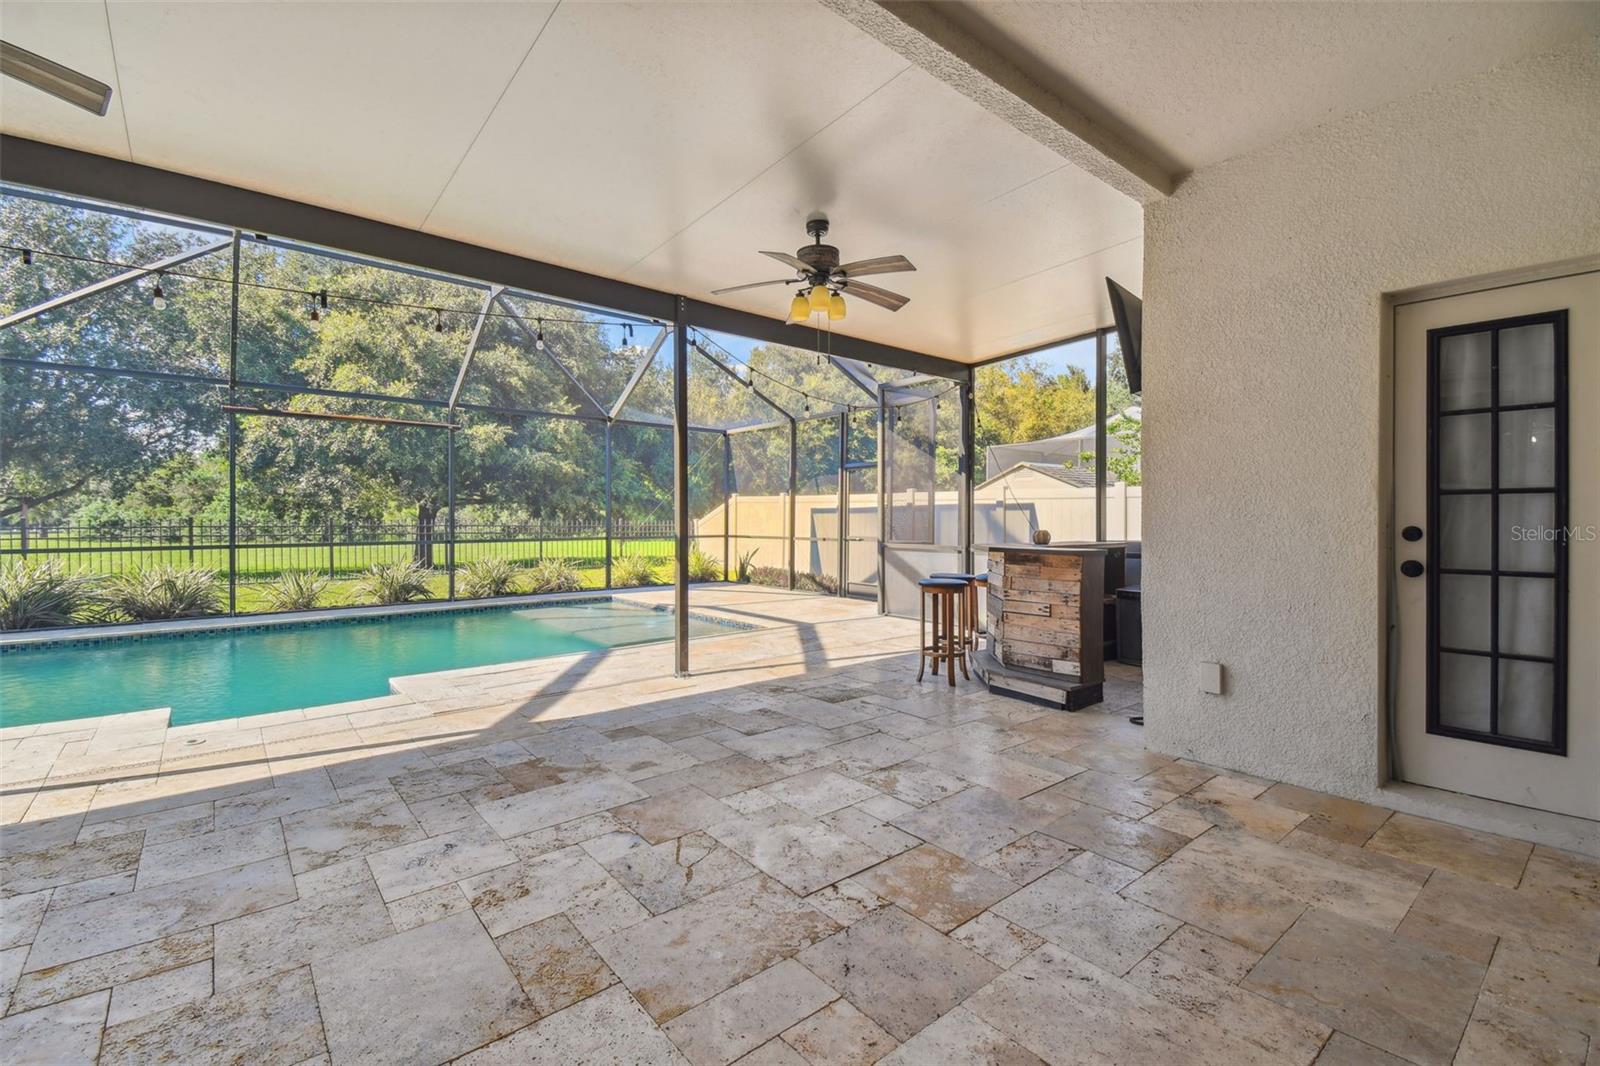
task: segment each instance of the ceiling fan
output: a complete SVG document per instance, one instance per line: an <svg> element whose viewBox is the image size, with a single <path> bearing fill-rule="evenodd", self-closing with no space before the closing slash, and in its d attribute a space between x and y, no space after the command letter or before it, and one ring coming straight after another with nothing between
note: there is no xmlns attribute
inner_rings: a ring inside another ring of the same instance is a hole
<svg viewBox="0 0 1600 1066"><path fill-rule="evenodd" d="M109 85L6 41L0 41L0 74L13 78L101 117L107 114L112 93Z"/></svg>
<svg viewBox="0 0 1600 1066"><path fill-rule="evenodd" d="M792 323L805 322L813 313L825 313L830 320L844 319L846 312L845 295L854 296L891 311L897 311L909 302L909 297L857 280L860 276L909 271L917 269L905 256L897 255L860 260L841 264L838 247L821 243L829 228L828 218L823 213L814 213L806 219L805 229L814 242L800 248L793 254L765 250L759 253L796 269L796 277L764 281L714 290L712 295L720 295L763 286L781 284L802 286L792 298L788 320Z"/></svg>

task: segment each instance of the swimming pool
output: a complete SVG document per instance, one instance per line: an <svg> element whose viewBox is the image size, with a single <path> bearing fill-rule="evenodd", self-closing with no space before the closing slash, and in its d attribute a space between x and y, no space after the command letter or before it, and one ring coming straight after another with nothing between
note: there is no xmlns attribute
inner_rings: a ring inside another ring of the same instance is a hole
<svg viewBox="0 0 1600 1066"><path fill-rule="evenodd" d="M0 656L0 726L52 722L169 706L172 726L386 695L391 677L591 651L672 639L674 618L670 611L602 599L541 605L392 615L131 638L10 649ZM737 626L690 615L690 636L736 631Z"/></svg>

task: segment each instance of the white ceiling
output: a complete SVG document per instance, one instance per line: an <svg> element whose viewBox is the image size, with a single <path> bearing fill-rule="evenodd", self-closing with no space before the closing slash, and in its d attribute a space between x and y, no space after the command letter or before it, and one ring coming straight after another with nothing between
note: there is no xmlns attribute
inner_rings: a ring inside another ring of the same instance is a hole
<svg viewBox="0 0 1600 1066"><path fill-rule="evenodd" d="M826 210L846 259L905 253L919 272L873 279L912 298L897 314L854 301L841 331L954 359L978 359L1109 325L1102 277L1141 287L1141 209L811 0L770 3L559 3L27 2L0 1L0 35L114 85L111 114L97 119L9 80L0 84L0 127L10 133L172 169L778 317L789 290L774 288L710 298L710 289L784 275L756 249L796 249L809 211ZM1594 23L1596 5L1443 5L983 4L949 12L998 47L1026 40L1040 72L1097 98L1149 151L1184 168L1246 150L1296 128L1553 46Z"/></svg>
<svg viewBox="0 0 1600 1066"><path fill-rule="evenodd" d="M1151 3L1062 0L951 0L938 6L949 20L1175 172L1182 173L1268 145L1294 131L1456 81L1530 55L1559 50L1584 35L1600 32L1600 3L1514 0L1495 2L1373 2L1369 0Z"/></svg>

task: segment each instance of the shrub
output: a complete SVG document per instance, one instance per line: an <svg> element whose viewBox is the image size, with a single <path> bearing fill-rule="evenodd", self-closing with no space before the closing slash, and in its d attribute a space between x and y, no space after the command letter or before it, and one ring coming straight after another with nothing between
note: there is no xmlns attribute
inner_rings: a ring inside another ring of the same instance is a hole
<svg viewBox="0 0 1600 1066"><path fill-rule="evenodd" d="M461 568L458 572L457 586L462 595L471 598L477 598L507 595L517 591L518 580L523 571L522 567L508 560L487 558L475 561Z"/></svg>
<svg viewBox="0 0 1600 1066"><path fill-rule="evenodd" d="M366 571L358 584L359 592L379 604L400 604L430 596L429 581L435 571L412 561L402 563L375 564Z"/></svg>
<svg viewBox="0 0 1600 1066"><path fill-rule="evenodd" d="M17 630L69 625L93 613L100 603L95 580L86 573L67 571L58 560L51 559L36 565L29 565L19 560L0 568L0 630Z"/></svg>
<svg viewBox="0 0 1600 1066"><path fill-rule="evenodd" d="M278 576L264 591L265 598L276 611L304 611L316 608L329 583L329 579L324 575L311 571L286 571Z"/></svg>
<svg viewBox="0 0 1600 1066"><path fill-rule="evenodd" d="M689 579L693 582L718 582L724 579L723 571L721 562L704 552L697 546L692 546L689 561Z"/></svg>
<svg viewBox="0 0 1600 1066"><path fill-rule="evenodd" d="M736 580L741 583L749 583L752 579L753 561L760 549L753 549L738 556L736 564Z"/></svg>
<svg viewBox="0 0 1600 1066"><path fill-rule="evenodd" d="M529 569L530 583L534 592L543 593L579 591L584 587L581 573L575 566L565 560L548 558L538 562L535 566Z"/></svg>
<svg viewBox="0 0 1600 1066"><path fill-rule="evenodd" d="M612 586L620 588L660 584L655 562L648 557L640 556L631 556L615 560L612 567Z"/></svg>
<svg viewBox="0 0 1600 1066"><path fill-rule="evenodd" d="M105 599L110 614L136 621L168 620L218 613L222 609L219 589L215 573L209 570L157 566L117 575L106 584Z"/></svg>

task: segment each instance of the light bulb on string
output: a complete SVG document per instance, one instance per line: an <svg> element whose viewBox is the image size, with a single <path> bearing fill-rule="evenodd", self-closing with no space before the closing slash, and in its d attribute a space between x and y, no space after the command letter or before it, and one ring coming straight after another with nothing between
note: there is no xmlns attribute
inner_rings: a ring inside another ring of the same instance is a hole
<svg viewBox="0 0 1600 1066"><path fill-rule="evenodd" d="M33 251L30 249L22 249L22 260L24 266L32 266L34 261L33 258Z"/></svg>
<svg viewBox="0 0 1600 1066"><path fill-rule="evenodd" d="M545 351L545 343L542 325L542 318L536 321L537 328L536 332L535 345L537 351Z"/></svg>
<svg viewBox="0 0 1600 1066"><path fill-rule="evenodd" d="M167 300L161 282L162 275L158 273L156 279L152 295L152 299L151 303L153 308L158 311L166 309L167 305Z"/></svg>
<svg viewBox="0 0 1600 1066"><path fill-rule="evenodd" d="M320 313L318 304L315 295L308 293L307 295L310 302L309 318L312 322L316 322L320 320Z"/></svg>
<svg viewBox="0 0 1600 1066"><path fill-rule="evenodd" d="M441 333L445 332L445 328L442 317L442 313L439 309L435 308L436 319L434 329L436 333Z"/></svg>

